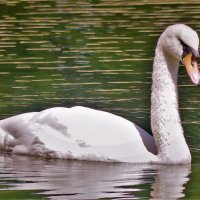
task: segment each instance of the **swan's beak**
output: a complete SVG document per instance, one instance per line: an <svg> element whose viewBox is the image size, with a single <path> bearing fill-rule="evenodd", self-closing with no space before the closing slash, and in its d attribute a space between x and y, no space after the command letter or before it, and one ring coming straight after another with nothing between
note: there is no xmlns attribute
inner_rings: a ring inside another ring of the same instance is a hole
<svg viewBox="0 0 200 200"><path fill-rule="evenodd" d="M185 66L188 74L192 82L196 85L200 84L200 74L197 63L197 60L193 58L192 53L190 53L186 55L183 59L183 63Z"/></svg>

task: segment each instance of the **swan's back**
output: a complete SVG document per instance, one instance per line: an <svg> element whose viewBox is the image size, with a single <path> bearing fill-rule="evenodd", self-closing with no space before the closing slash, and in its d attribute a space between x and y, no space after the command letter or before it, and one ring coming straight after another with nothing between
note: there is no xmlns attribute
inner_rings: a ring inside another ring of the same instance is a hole
<svg viewBox="0 0 200 200"><path fill-rule="evenodd" d="M131 122L121 117L102 111L76 106L78 107L66 108L52 108L36 113L29 113L20 115L3 120L0 123L1 139L1 146L10 150L11 149L14 153L18 153L63 158L67 158L89 160L108 160L133 162L133 160L139 162L147 156L151 158L149 155L155 156L148 151L155 152L155 144L152 136L151 136L143 130L139 128Z"/></svg>

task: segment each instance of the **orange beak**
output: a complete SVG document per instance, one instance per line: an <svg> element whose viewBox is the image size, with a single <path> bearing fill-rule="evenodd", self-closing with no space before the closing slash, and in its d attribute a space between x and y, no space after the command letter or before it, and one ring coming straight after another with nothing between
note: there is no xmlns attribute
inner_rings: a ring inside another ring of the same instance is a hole
<svg viewBox="0 0 200 200"><path fill-rule="evenodd" d="M188 75L193 83L196 85L200 84L200 73L198 68L197 61L198 60L194 59L193 60L192 53L190 53L186 55L183 59L183 64L185 65L187 73L188 73Z"/></svg>

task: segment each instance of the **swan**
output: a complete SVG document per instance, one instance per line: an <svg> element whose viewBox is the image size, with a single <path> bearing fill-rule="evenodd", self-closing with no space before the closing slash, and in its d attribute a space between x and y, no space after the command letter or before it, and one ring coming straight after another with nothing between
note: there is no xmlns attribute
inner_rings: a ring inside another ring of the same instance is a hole
<svg viewBox="0 0 200 200"><path fill-rule="evenodd" d="M151 124L153 137L135 124L119 116L107 112L79 106L69 108L59 107L51 108L38 112L25 113L8 118L0 121L0 150L16 154L39 156L50 158L57 158L96 161L118 162L141 163L176 164L183 164L191 162L191 154L184 137L178 107L177 79L179 62L182 61L191 80L197 86L200 82L200 74L197 64L199 40L197 33L185 24L176 24L167 27L160 37L157 44L153 65L152 82L151 109Z"/></svg>

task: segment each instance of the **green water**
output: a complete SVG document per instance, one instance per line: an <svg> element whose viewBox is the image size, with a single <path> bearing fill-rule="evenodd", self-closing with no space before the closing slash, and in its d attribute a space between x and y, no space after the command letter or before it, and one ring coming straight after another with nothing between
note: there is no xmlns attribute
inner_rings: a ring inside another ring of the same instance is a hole
<svg viewBox="0 0 200 200"><path fill-rule="evenodd" d="M0 119L26 112L37 111L56 106L69 106L80 105L108 111L129 119L150 132L150 96L152 63L157 39L162 31L169 25L179 22L188 24L200 34L200 18L199 14L200 4L197 0L177 2L169 0L161 3L157 1L119 0L80 0L75 1L53 0L48 1L24 0L1 0L0 5ZM191 199L197 199L200 195L198 184L200 177L200 119L200 92L200 88L193 86L186 74L182 66L179 73L179 89L180 111L186 138L192 153L193 162L191 173L185 173L184 177L189 179L183 183L185 188L179 196ZM59 186L55 184L55 188L49 188L25 187L26 182L19 182L24 177L18 176L8 181L5 177L5 183L0 183L2 189L0 195L8 195L8 200L16 191L23 198L40 198L34 193L41 193L37 191L42 189L44 197L48 197L48 194L44 195L46 190L54 190L59 191ZM155 175L163 174L157 168L153 168L142 175L143 184L126 184L133 189L128 196L133 198L140 197L148 198L153 195L151 191L154 183ZM15 162L11 158L11 170L5 173L16 174ZM9 190L16 185L17 180L22 187L18 189ZM57 200L61 198L63 190L54 195ZM0 166L0 172L4 175L4 160ZM44 162L36 166L36 171L43 167ZM58 174L60 163L54 162ZM96 195L96 198L106 198L102 190L102 195ZM76 193L79 193L77 188L72 196L77 199ZM137 169L133 169L130 174L138 173ZM48 176L44 175L43 180L49 181ZM81 170L77 165L72 169ZM128 192L120 189L122 194ZM25 169L30 165L23 164ZM116 179L108 179L114 183ZM155 171L153 176L151 170ZM101 194L101 190L96 193ZM8 184L10 189L7 191ZM88 167L86 163L84 167Z"/></svg>

